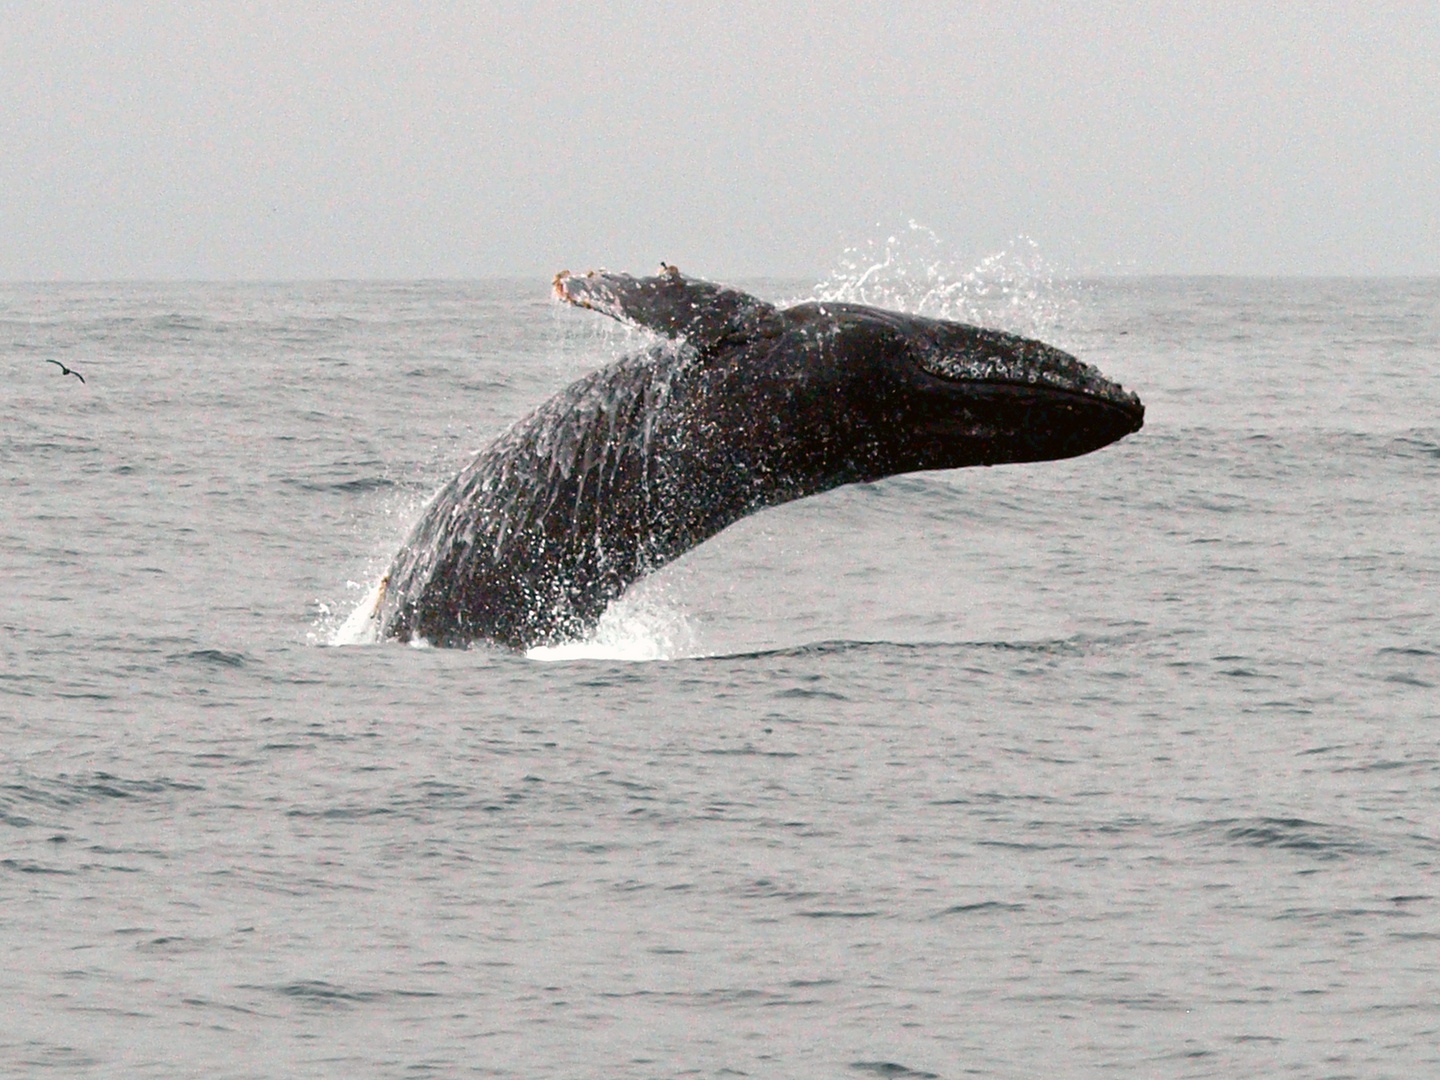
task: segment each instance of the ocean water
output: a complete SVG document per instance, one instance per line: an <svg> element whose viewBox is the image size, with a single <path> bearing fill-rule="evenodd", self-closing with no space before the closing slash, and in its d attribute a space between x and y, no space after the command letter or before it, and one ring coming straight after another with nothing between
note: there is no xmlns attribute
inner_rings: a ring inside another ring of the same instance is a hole
<svg viewBox="0 0 1440 1080"><path fill-rule="evenodd" d="M1143 396L1148 425L1126 441L1079 460L909 476L841 490L746 519L614 604L594 640L534 654L331 644L434 490L512 419L639 339L548 300L547 282L0 285L0 1075L19 1077L1418 1077L1440 1073L1440 280L1129 279L1081 282L974 279L920 299L1055 341ZM801 298L807 283L757 282L765 296Z"/></svg>

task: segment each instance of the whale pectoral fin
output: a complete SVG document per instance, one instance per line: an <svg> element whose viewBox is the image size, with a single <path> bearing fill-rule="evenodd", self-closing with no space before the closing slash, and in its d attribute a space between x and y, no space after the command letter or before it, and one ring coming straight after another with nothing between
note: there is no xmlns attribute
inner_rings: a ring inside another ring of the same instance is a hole
<svg viewBox="0 0 1440 1080"><path fill-rule="evenodd" d="M781 320L774 306L741 291L722 285L683 277L678 268L663 263L657 276L640 278L606 271L592 271L577 277L564 270L555 276L553 286L556 297L568 303L593 310L672 338L683 338L702 354L726 344L778 332Z"/></svg>

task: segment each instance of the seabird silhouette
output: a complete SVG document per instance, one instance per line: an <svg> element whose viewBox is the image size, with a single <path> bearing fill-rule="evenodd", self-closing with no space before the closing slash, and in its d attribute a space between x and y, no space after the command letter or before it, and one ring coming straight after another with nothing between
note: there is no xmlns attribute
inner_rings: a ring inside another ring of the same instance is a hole
<svg viewBox="0 0 1440 1080"><path fill-rule="evenodd" d="M62 376L69 375L73 375L85 384L85 379L79 372L69 368L59 361L52 359L47 359L47 361L60 367L62 372Z"/></svg>

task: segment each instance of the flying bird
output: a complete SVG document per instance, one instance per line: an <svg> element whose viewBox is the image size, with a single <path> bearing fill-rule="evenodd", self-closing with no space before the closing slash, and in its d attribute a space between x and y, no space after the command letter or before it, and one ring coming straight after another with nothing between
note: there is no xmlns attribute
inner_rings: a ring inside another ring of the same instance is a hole
<svg viewBox="0 0 1440 1080"><path fill-rule="evenodd" d="M63 376L69 375L73 375L85 384L85 379L79 372L69 368L59 361L52 359L48 359L47 361L60 367Z"/></svg>

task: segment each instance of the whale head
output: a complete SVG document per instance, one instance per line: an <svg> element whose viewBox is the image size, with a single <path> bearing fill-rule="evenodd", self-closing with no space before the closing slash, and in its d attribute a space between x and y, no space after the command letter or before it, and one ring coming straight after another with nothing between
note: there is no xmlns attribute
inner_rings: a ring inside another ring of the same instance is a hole
<svg viewBox="0 0 1440 1080"><path fill-rule="evenodd" d="M932 403L931 422L951 431L963 446L973 434L988 444L999 460L1020 461L1050 460L1087 454L1141 429L1145 410L1138 396L1100 373L1096 368L1051 345L1007 332L936 320L910 327L906 360L914 366L909 379L916 396Z"/></svg>
<svg viewBox="0 0 1440 1080"><path fill-rule="evenodd" d="M825 343L817 351L832 359L826 367L852 406L860 408L854 424L869 431L875 472L881 473L1060 459L1087 454L1141 429L1145 410L1137 395L1105 377L1094 367L1053 346L1003 331L855 305L812 302L785 311L793 326Z"/></svg>

